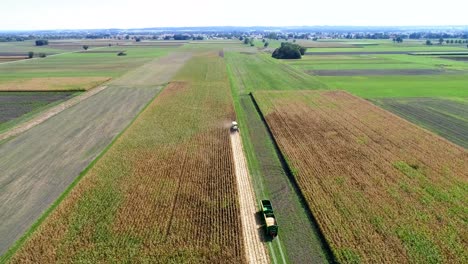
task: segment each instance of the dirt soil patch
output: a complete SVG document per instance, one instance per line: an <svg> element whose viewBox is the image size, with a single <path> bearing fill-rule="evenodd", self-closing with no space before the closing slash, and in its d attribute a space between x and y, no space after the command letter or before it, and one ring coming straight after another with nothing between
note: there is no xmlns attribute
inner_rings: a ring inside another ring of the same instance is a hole
<svg viewBox="0 0 468 264"><path fill-rule="evenodd" d="M0 92L0 123L7 122L11 120L19 117L36 109L57 101L64 100L73 95L73 92L6 92Z"/></svg>
<svg viewBox="0 0 468 264"><path fill-rule="evenodd" d="M0 63L5 62L21 60L26 59L29 57L21 56L0 56Z"/></svg>
<svg viewBox="0 0 468 264"><path fill-rule="evenodd" d="M97 86L109 80L109 77L42 77L40 78L36 78L20 80L7 81L0 83L0 91L83 91L88 90Z"/></svg>
<svg viewBox="0 0 468 264"><path fill-rule="evenodd" d="M445 70L433 69L377 69L375 70L316 70L306 71L309 75L328 76L374 76L397 75L432 75L454 73L458 73L454 71L449 72Z"/></svg>

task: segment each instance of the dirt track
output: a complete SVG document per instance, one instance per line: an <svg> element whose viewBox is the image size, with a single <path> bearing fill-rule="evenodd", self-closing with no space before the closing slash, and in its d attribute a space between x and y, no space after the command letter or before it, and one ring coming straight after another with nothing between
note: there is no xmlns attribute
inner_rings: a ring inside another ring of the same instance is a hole
<svg viewBox="0 0 468 264"><path fill-rule="evenodd" d="M235 166L235 171L237 180L241 215L241 219L244 238L244 243L246 254L247 263L269 263L269 259L267 255L265 247L261 240L262 240L263 229L259 218L257 214L258 209L256 205L257 203L254 196L254 193L242 147L241 139L239 133L231 133L231 142Z"/></svg>

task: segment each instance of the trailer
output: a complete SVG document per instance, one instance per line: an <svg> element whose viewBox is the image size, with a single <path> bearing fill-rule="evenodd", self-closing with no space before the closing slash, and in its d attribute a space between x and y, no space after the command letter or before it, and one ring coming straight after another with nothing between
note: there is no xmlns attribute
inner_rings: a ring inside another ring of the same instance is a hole
<svg viewBox="0 0 468 264"><path fill-rule="evenodd" d="M261 200L261 208L265 225L266 233L272 237L276 237L278 233L278 227L271 203L269 200Z"/></svg>

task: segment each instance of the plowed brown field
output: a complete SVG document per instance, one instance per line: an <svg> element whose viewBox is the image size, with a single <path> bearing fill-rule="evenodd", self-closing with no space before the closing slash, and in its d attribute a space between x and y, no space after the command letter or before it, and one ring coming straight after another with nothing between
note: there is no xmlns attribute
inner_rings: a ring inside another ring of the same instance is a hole
<svg viewBox="0 0 468 264"><path fill-rule="evenodd" d="M278 92L255 92L254 96L305 197L308 204L334 254L337 261L344 263L465 263L468 258L467 229L468 187L468 153L464 149L449 142L361 99L340 91L282 91Z"/></svg>

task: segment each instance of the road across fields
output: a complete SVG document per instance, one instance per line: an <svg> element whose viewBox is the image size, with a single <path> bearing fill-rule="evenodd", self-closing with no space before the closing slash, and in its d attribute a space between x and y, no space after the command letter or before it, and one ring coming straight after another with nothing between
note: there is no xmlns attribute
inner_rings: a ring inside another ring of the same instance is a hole
<svg viewBox="0 0 468 264"><path fill-rule="evenodd" d="M235 166L235 171L238 187L240 208L245 250L247 263L269 263L266 250L261 240L263 233L262 223L257 214L256 202L253 188L248 171L247 164L245 159L240 136L238 132L231 132L231 143Z"/></svg>
<svg viewBox="0 0 468 264"><path fill-rule="evenodd" d="M112 140L160 90L160 84L166 83L190 57L190 54L176 53L148 63L156 70L152 70L146 66L142 66L144 70L136 70L129 73L136 78L147 79L147 83L135 87L130 83L118 82L118 86L110 84L108 88L19 135L0 144L0 254L2 254L13 244L60 195L76 178L103 150Z"/></svg>

